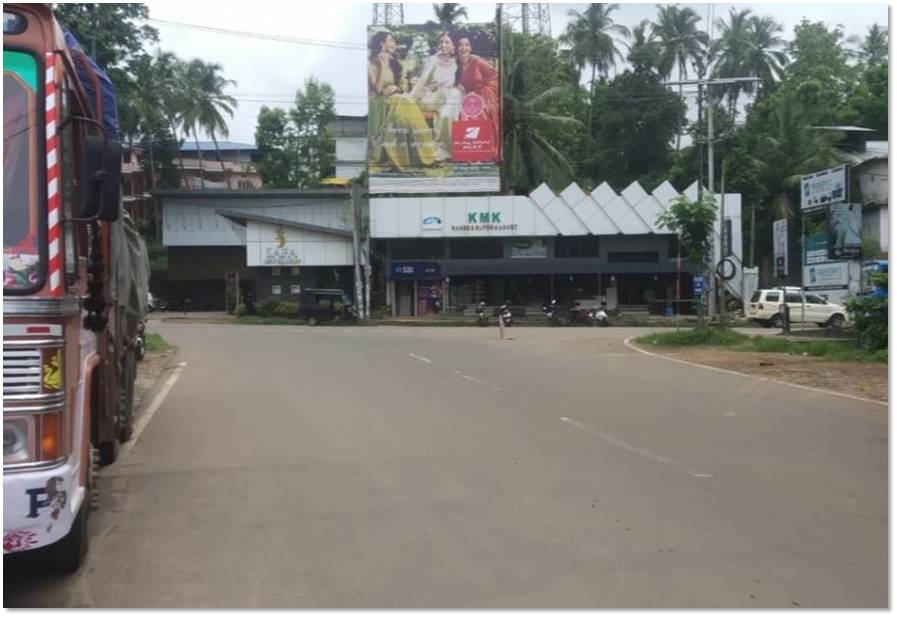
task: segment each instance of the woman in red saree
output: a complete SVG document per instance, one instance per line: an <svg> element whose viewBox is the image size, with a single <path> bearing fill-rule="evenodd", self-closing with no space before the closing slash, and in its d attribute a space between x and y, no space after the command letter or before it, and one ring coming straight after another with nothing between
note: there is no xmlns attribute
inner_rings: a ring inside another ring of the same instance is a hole
<svg viewBox="0 0 897 617"><path fill-rule="evenodd" d="M461 120L474 119L486 120L492 125L495 148L495 161L499 160L499 150L502 138L500 127L500 92L499 73L488 61L472 53L470 38L466 33L458 34L455 41L459 67L457 82L462 95L475 94L482 98L482 111L476 105L472 106L462 103ZM478 113L470 114L471 110Z"/></svg>

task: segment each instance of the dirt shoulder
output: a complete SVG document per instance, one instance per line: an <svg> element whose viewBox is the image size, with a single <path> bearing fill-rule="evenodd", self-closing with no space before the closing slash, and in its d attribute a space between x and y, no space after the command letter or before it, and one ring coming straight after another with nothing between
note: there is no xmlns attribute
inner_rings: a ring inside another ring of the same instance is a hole
<svg viewBox="0 0 897 617"><path fill-rule="evenodd" d="M144 399L148 393L158 381L170 361L177 351L176 347L170 347L161 351L147 351L143 360L137 363L137 374L135 383L134 406L134 410L142 410Z"/></svg>
<svg viewBox="0 0 897 617"><path fill-rule="evenodd" d="M839 362L825 361L818 358L780 353L737 352L715 347L701 347L667 348L638 345L642 348L657 354L710 366L826 390L831 390L843 393L886 402L888 398L888 368L886 364L858 362Z"/></svg>

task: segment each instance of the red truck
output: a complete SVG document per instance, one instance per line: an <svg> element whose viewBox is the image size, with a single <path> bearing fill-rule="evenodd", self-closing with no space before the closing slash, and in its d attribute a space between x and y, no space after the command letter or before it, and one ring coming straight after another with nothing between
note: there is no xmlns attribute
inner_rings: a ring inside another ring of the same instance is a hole
<svg viewBox="0 0 897 617"><path fill-rule="evenodd" d="M120 186L121 150L115 117L115 101L106 75L83 53L74 38L63 31L48 4L3 4L4 163L4 295L3 310L4 554L35 550L55 568L66 571L78 569L88 549L88 517L95 498L95 462L108 465L116 460L121 442L131 438L136 335L146 310L148 264L145 246L122 208Z"/></svg>

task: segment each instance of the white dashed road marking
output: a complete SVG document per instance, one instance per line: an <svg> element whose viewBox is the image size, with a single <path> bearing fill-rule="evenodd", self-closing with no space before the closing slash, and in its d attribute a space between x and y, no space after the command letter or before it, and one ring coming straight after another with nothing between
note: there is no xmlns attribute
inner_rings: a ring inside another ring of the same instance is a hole
<svg viewBox="0 0 897 617"><path fill-rule="evenodd" d="M413 353L409 353L409 356L423 362L428 364L432 364L432 362L430 359L420 356L417 355Z"/></svg>
<svg viewBox="0 0 897 617"><path fill-rule="evenodd" d="M648 450L631 445L624 441L596 430L568 417L560 417L561 422L565 423L578 429L596 436L608 443L629 452L659 463L671 466L692 476L698 478L709 478L714 477L710 474L697 472L698 471L676 462L669 458L655 453Z"/></svg>

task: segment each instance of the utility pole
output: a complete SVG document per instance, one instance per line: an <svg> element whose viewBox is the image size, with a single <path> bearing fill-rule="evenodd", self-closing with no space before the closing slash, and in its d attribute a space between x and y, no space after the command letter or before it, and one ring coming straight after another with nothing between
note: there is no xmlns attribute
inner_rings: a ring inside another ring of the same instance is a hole
<svg viewBox="0 0 897 617"><path fill-rule="evenodd" d="M671 81L665 82L665 85L697 85L700 93L702 85L706 86L708 102L707 109L707 145L708 159L707 163L708 183L708 189L712 198L716 201L714 186L715 182L714 173L714 117L713 94L712 86L748 82L760 82L759 78L752 77L734 78L710 78L693 80ZM717 292L716 283L716 277L714 272L716 264L711 264L711 274L709 282L711 287L708 297L708 315L712 316L715 311L715 297ZM719 243L720 260L722 257L722 243L723 239L721 233ZM701 188L699 183L699 197L701 194ZM721 224L725 224L721 216L720 217ZM710 73L709 65L706 72ZM713 256L711 252L711 262Z"/></svg>
<svg viewBox="0 0 897 617"><path fill-rule="evenodd" d="M361 257L359 237L360 210L362 190L362 186L356 183L351 186L351 197L353 217L353 252L355 304L356 310L360 318L364 318L363 296L362 291Z"/></svg>

